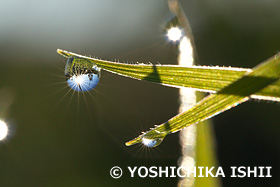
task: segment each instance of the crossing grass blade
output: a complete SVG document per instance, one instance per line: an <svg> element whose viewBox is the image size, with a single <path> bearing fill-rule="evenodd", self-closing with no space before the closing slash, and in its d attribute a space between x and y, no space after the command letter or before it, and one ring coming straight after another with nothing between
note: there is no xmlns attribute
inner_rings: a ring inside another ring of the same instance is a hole
<svg viewBox="0 0 280 187"><path fill-rule="evenodd" d="M222 89L215 94L210 95L199 102L193 107L185 112L181 113L162 124L130 141L126 143L127 147L137 143L141 143L143 137L148 133L150 138L153 139L153 135L156 138L161 138L157 135L164 134L163 138L168 134L176 132L188 126L205 120L223 112L239 104L248 100L249 96L260 90L264 88L270 84L278 80L280 76L280 59L278 55L274 57L269 59L265 62L261 64L254 68L252 72L247 73L242 77L228 86Z"/></svg>
<svg viewBox="0 0 280 187"><path fill-rule="evenodd" d="M234 82L242 77L246 74L252 71L251 69L241 68L219 67L197 66L188 67L184 67L176 65L163 65L137 64L127 64L103 60L89 57L70 52L64 50L58 49L57 52L63 56L67 58L72 57L82 59L86 61L91 62L101 68L107 71L124 76L140 80L144 80L169 86L176 87L188 87L193 88L199 91L215 93ZM280 80L279 80L262 89L251 95L252 98L256 98L266 100L280 101Z"/></svg>

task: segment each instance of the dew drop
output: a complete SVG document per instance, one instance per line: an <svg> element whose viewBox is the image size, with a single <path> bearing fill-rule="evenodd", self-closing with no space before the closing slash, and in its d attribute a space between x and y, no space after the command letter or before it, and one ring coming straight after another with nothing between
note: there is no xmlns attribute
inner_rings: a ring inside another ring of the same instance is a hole
<svg viewBox="0 0 280 187"><path fill-rule="evenodd" d="M142 144L143 144L148 147L155 147L159 145L163 140L163 138L150 139L143 137L142 140Z"/></svg>
<svg viewBox="0 0 280 187"><path fill-rule="evenodd" d="M100 69L96 65L92 65L92 63L82 59L71 57L67 59L67 62L65 68L65 75L67 83L70 87L71 88L76 91L81 92L89 91L96 87L99 81L101 73L100 74Z"/></svg>
<svg viewBox="0 0 280 187"><path fill-rule="evenodd" d="M142 140L142 144L148 147L155 147L161 144L163 140L167 134L167 131L166 133L164 132L159 132L152 130L150 131L149 131L143 135Z"/></svg>

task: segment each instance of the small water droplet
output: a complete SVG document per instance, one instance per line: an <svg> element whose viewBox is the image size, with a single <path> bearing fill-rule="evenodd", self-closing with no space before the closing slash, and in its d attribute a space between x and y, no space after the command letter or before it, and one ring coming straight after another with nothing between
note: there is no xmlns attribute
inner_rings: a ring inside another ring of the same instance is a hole
<svg viewBox="0 0 280 187"><path fill-rule="evenodd" d="M148 147L155 147L161 144L163 140L167 134L167 131L166 133L164 132L159 132L152 130L150 131L149 131L143 135L142 140L142 144L143 144Z"/></svg>
<svg viewBox="0 0 280 187"><path fill-rule="evenodd" d="M143 144L148 147L155 147L159 145L163 140L163 138L150 139L143 137L142 140L142 144Z"/></svg>
<svg viewBox="0 0 280 187"><path fill-rule="evenodd" d="M66 80L68 84L73 90L81 92L89 91L96 87L99 81L100 77L100 68L92 64L92 63L82 59L71 57L67 59L67 62L65 68L65 74Z"/></svg>

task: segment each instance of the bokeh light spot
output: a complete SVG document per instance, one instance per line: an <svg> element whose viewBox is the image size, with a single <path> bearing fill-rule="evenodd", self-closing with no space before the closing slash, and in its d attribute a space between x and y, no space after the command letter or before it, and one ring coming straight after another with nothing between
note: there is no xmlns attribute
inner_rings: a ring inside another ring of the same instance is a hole
<svg viewBox="0 0 280 187"><path fill-rule="evenodd" d="M182 33L180 29L177 27L173 27L169 29L167 33L169 39L173 41L177 41L182 37Z"/></svg>
<svg viewBox="0 0 280 187"><path fill-rule="evenodd" d="M4 121L0 120L0 141L4 139L7 135L8 133L8 129L7 125Z"/></svg>

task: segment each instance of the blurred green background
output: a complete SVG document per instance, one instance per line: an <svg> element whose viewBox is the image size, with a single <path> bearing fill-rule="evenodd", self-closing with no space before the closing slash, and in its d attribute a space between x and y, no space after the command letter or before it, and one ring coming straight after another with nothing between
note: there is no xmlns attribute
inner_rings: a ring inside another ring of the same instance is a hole
<svg viewBox="0 0 280 187"><path fill-rule="evenodd" d="M5 140L0 142L0 186L156 186L177 186L178 178L130 178L128 173L124 173L123 177L117 180L111 178L109 174L110 168L116 165L124 168L128 166L176 166L181 153L178 137L178 133L168 136L160 146L154 149L143 149L139 146L125 147L124 143L156 124L160 124L176 114L179 106L177 89L125 78L102 71L102 75L99 85L89 94L78 94L68 90L64 76L64 67L66 60L56 53L57 48L110 60L115 59L132 62L148 62L166 64L177 64L177 50L176 45L167 41L163 28L171 15L166 1L158 0L129 1L125 0L92 1L88 0L69 1L1 0L0 5L0 94L1 108L0 118L9 124L9 135ZM200 65L215 65L251 68L280 51L280 2L276 0L235 0L226 1L216 0L208 1L200 0L181 2L192 27ZM213 118L219 167L222 166L227 177L222 179L223 186L279 186L280 170L280 116L280 103L250 101ZM230 166L272 166L272 178L230 178ZM13 99L13 104L8 108L3 107Z"/></svg>

